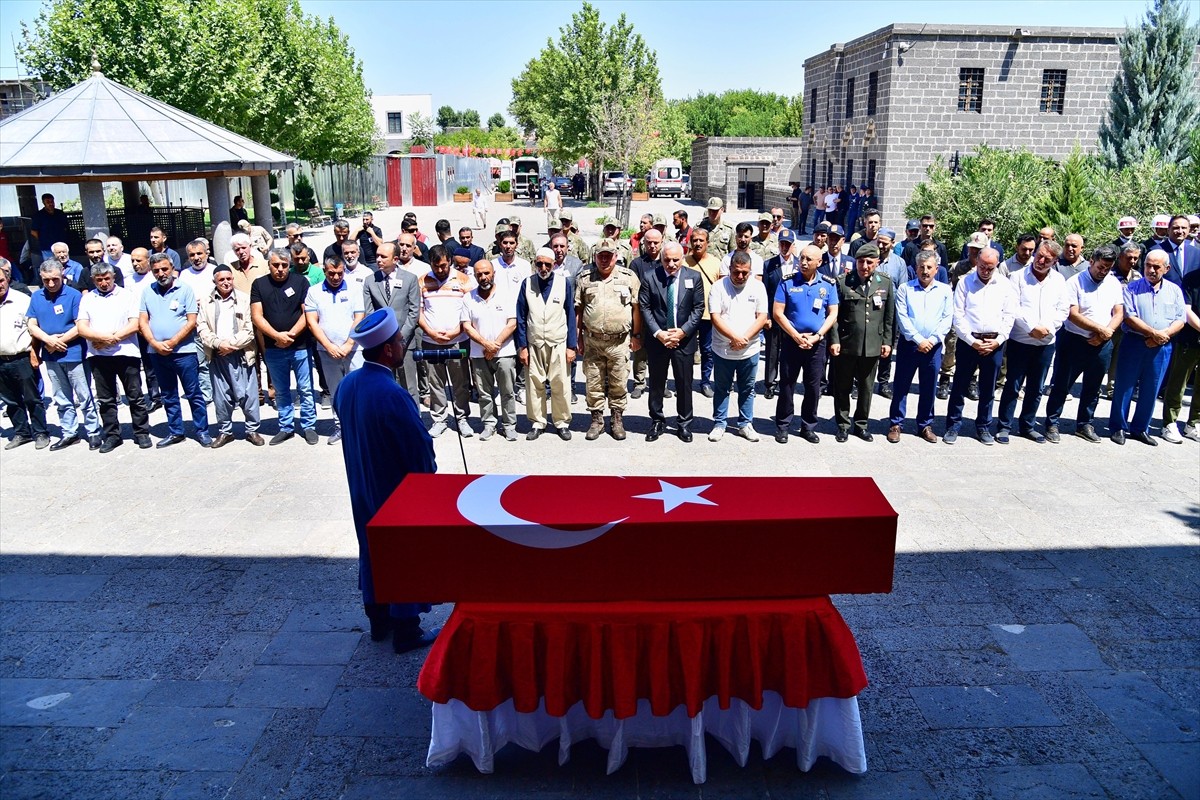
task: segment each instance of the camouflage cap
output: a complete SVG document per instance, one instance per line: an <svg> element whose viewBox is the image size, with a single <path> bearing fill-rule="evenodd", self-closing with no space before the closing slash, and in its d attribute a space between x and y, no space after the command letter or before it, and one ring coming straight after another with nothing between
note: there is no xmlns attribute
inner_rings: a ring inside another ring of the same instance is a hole
<svg viewBox="0 0 1200 800"><path fill-rule="evenodd" d="M655 213L653 217L652 225L656 226L661 225L665 226L667 223L666 216L660 213Z"/></svg>
<svg viewBox="0 0 1200 800"><path fill-rule="evenodd" d="M565 208L560 211L559 216L560 220L573 221L573 212Z"/></svg>
<svg viewBox="0 0 1200 800"><path fill-rule="evenodd" d="M769 213L765 212L760 214L758 218L758 222L761 223L765 222L769 224L773 223L773 216Z"/></svg>
<svg viewBox="0 0 1200 800"><path fill-rule="evenodd" d="M494 233L498 234L510 232L510 228L508 222L500 222L496 224L494 229Z"/></svg>
<svg viewBox="0 0 1200 800"><path fill-rule="evenodd" d="M603 252L616 253L618 248L614 239L606 237L601 239L597 246L596 251L598 253Z"/></svg>
<svg viewBox="0 0 1200 800"><path fill-rule="evenodd" d="M603 227L615 227L620 228L620 222L615 217L611 216L606 216L603 220Z"/></svg>
<svg viewBox="0 0 1200 800"><path fill-rule="evenodd" d="M721 210L724 206L724 202L721 198L713 196L709 199L707 205L707 210Z"/></svg>

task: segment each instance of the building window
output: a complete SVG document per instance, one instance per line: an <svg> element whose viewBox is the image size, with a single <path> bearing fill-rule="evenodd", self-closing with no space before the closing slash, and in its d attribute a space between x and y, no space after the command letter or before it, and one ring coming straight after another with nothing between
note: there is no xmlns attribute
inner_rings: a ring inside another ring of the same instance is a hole
<svg viewBox="0 0 1200 800"><path fill-rule="evenodd" d="M810 112L809 119L810 123L816 123L817 119L818 93L818 90L815 86L811 91L810 108Z"/></svg>
<svg viewBox="0 0 1200 800"><path fill-rule="evenodd" d="M808 180L807 184L815 188L817 181L816 182L817 170L817 159L813 158L810 162L810 167Z"/></svg>
<svg viewBox="0 0 1200 800"><path fill-rule="evenodd" d="M867 116L874 116L877 112L878 86L878 71L874 71L869 74L869 78L867 102Z"/></svg>
<svg viewBox="0 0 1200 800"><path fill-rule="evenodd" d="M387 129L388 134L403 134L403 112L387 112Z"/></svg>
<svg viewBox="0 0 1200 800"><path fill-rule="evenodd" d="M1039 110L1043 113L1055 113L1060 114L1064 113L1065 92L1067 73L1066 69L1047 69L1043 71Z"/></svg>
<svg viewBox="0 0 1200 800"><path fill-rule="evenodd" d="M854 102L855 78L847 78L845 85L845 118L848 119L852 118L854 114Z"/></svg>
<svg viewBox="0 0 1200 800"><path fill-rule="evenodd" d="M867 172L864 185L871 187L874 191L876 180L876 170L877 162L874 158L868 161Z"/></svg>
<svg viewBox="0 0 1200 800"><path fill-rule="evenodd" d="M984 68L960 68L959 75L958 111L981 113L982 109L984 74Z"/></svg>
<svg viewBox="0 0 1200 800"><path fill-rule="evenodd" d="M848 159L846 162L846 169L844 185L848 190L849 186L854 185L854 180L853 176L854 172L854 163L853 159Z"/></svg>
<svg viewBox="0 0 1200 800"><path fill-rule="evenodd" d="M825 183L827 188L831 188L834 181L833 174L833 165L831 160L827 160L826 167L826 172Z"/></svg>

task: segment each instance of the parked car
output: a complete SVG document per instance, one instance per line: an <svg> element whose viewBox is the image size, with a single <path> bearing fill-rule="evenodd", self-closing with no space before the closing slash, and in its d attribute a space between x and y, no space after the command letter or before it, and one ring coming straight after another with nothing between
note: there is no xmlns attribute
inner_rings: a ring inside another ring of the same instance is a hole
<svg viewBox="0 0 1200 800"><path fill-rule="evenodd" d="M691 197L691 193L690 174L684 173L681 179L683 196Z"/></svg>
<svg viewBox="0 0 1200 800"><path fill-rule="evenodd" d="M561 192L570 195L573 191L573 185L571 180L569 177L556 175L552 178L555 188Z"/></svg>
<svg viewBox="0 0 1200 800"><path fill-rule="evenodd" d="M603 173L602 188L602 194L606 195L613 194L620 194L628 189L629 183L627 175L623 172L619 171L611 171Z"/></svg>

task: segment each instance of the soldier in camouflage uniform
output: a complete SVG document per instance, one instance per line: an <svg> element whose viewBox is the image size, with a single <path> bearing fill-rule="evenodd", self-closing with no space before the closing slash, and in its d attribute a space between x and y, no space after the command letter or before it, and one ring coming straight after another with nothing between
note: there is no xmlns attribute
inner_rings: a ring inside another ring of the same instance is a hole
<svg viewBox="0 0 1200 800"><path fill-rule="evenodd" d="M662 234L662 242L664 247L668 244L676 241L674 234L674 230L668 232L667 227L667 219L665 215L659 213L652 216L652 226Z"/></svg>
<svg viewBox="0 0 1200 800"><path fill-rule="evenodd" d="M778 254L778 240L776 235L770 231L773 220L771 213L761 213L758 219L758 230L752 239L750 245L751 251L757 253L765 262Z"/></svg>
<svg viewBox="0 0 1200 800"><path fill-rule="evenodd" d="M707 217L696 226L709 232L709 243L708 252L721 260L734 249L734 228L722 219L724 204L720 197L711 197L707 204Z"/></svg>
<svg viewBox="0 0 1200 800"><path fill-rule="evenodd" d="M521 219L515 216L510 219L509 224L512 231L517 235L518 243L516 255L524 259L532 264L535 259L536 253L536 249L531 240L528 239L521 235Z"/></svg>
<svg viewBox="0 0 1200 800"><path fill-rule="evenodd" d="M611 413L611 434L617 441L627 438L623 423L623 413L627 405L627 384L630 352L641 349L641 318L637 305L640 282L632 270L616 266L617 245L614 240L605 237L597 246L595 262L580 273L576 286L575 300L579 347L582 352L586 391L586 403L591 415L591 424L585 436L587 440L597 439L604 429L603 411L606 396Z"/></svg>
<svg viewBox="0 0 1200 800"><path fill-rule="evenodd" d="M632 250L628 242L620 239L620 223L614 216L604 217L602 239L610 239L615 243L617 266L629 267L633 260ZM585 263L596 260L596 255L599 251L599 242L592 252L590 259L583 259Z"/></svg>
<svg viewBox="0 0 1200 800"><path fill-rule="evenodd" d="M560 213L560 220L563 224L560 232L567 237L570 253L578 258L582 264L588 264L591 256L591 249L579 234L573 223L573 212L564 208Z"/></svg>

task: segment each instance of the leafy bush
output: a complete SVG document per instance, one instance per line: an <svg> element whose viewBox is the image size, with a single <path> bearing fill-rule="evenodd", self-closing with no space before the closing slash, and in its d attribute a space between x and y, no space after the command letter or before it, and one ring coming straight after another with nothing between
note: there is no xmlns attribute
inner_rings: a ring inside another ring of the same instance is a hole
<svg viewBox="0 0 1200 800"><path fill-rule="evenodd" d="M455 189L455 194L470 194L470 189L466 186L460 186Z"/></svg>
<svg viewBox="0 0 1200 800"><path fill-rule="evenodd" d="M314 188L309 178L302 172L296 177L293 191L295 206L299 209L306 210L316 207L316 202Z"/></svg>
<svg viewBox="0 0 1200 800"><path fill-rule="evenodd" d="M506 194L511 192L511 182L508 180L501 180L497 186L497 190L499 193Z"/></svg>
<svg viewBox="0 0 1200 800"><path fill-rule="evenodd" d="M646 193L648 190L646 181L642 178L639 178L635 181L633 191L639 193Z"/></svg>

